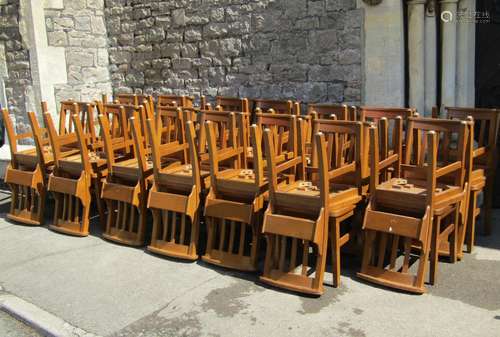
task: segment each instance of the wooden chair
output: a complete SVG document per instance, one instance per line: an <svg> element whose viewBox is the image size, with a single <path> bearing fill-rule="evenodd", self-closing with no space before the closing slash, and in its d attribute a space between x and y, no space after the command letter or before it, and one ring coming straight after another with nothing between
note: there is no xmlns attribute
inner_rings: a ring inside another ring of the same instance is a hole
<svg viewBox="0 0 500 337"><path fill-rule="evenodd" d="M152 153L154 177L154 182L149 194L148 207L153 211L153 226L151 242L147 249L154 253L189 260L196 260L198 256L197 250L200 220L200 207L204 192L209 185L208 177L210 172L200 170L199 160L195 140L195 132L193 123L189 120L186 124L186 135L184 135L184 127L183 114L181 108L175 108L175 114L168 118L166 125L158 131L151 120L148 120L148 130ZM177 125L176 131L172 134L171 124ZM167 112L172 110L164 110L164 118ZM189 157L186 155L189 150Z"/></svg>
<svg viewBox="0 0 500 337"><path fill-rule="evenodd" d="M438 259L441 243L449 240L448 251L452 261L456 261L456 247L460 224L459 213L467 187L464 183L464 179L467 156L468 127L466 122L409 117L408 124L405 158L400 167L401 178L391 178L379 184L378 178L384 175L379 171L378 130L374 127L370 129L372 163L371 168L372 186L377 186L371 194L370 203L367 208L363 225L365 232L365 239L362 266L358 276L368 281L394 288L416 293L425 293L424 280L427 262L430 254L430 281L433 285L436 280ZM457 156L452 160L448 156L452 134L457 136ZM418 262L416 273L410 273L411 265ZM386 264L386 256L389 249L389 264ZM403 260L398 262L400 254ZM389 166L382 166L386 171ZM412 255L412 250L419 253ZM413 147L414 142L420 146Z"/></svg>
<svg viewBox="0 0 500 337"><path fill-rule="evenodd" d="M72 119L75 114L79 117L84 132L88 138L85 143L92 144L97 144L98 140L98 136L96 133L95 125L96 117L95 111L96 107L96 103L84 102L77 102L70 100L60 102L59 125L59 134L61 135L74 132L74 124ZM42 107L44 107L44 112L46 112L46 103L42 101Z"/></svg>
<svg viewBox="0 0 500 337"><path fill-rule="evenodd" d="M12 191L10 211L6 214L8 219L28 225L43 225L44 221L44 208L46 199L47 181L47 177L53 163L53 157L44 131L39 127L38 122L33 112L28 113L29 120L32 128L32 133L15 134L15 129L7 109L1 109L3 119L7 135L11 156L11 160L6 169L4 181L8 184ZM18 149L18 140L35 139L35 147L22 150Z"/></svg>
<svg viewBox="0 0 500 337"><path fill-rule="evenodd" d="M241 112L250 113L250 109L249 100L246 98L238 98L228 97L216 96L216 110L225 111Z"/></svg>
<svg viewBox="0 0 500 337"><path fill-rule="evenodd" d="M252 180L251 171L241 164L244 148L237 139L236 120L234 112L214 114L203 112L204 116L205 135L208 148L211 182L211 187L206 199L204 213L208 231L206 252L202 258L205 262L238 270L256 270L257 243L258 235L258 217L261 206L259 202L261 192L255 187L263 181L244 181L247 179ZM236 232L239 232L239 241L235 241ZM229 229L229 236L226 235ZM252 204L256 200L256 205ZM230 222L230 227L226 225Z"/></svg>
<svg viewBox="0 0 500 337"><path fill-rule="evenodd" d="M207 252L203 257L204 261L229 268L246 271L257 271L257 259L261 219L267 182L264 177L259 129L255 126L251 127L254 152L254 170L235 167L235 168L220 169L219 163L229 157L227 153L216 145L216 137L213 122L206 122L208 146L210 158L211 178L211 187L205 203L205 214L208 227L208 235ZM232 152L234 157L239 155L239 149Z"/></svg>
<svg viewBox="0 0 500 337"><path fill-rule="evenodd" d="M158 95L157 100L157 105L158 107L162 106L173 107L192 108L194 104L194 97L181 95L180 96L176 95Z"/></svg>
<svg viewBox="0 0 500 337"><path fill-rule="evenodd" d="M147 179L152 173L152 164L146 157L148 151L145 147L145 141L142 135L140 117L145 115L143 105L128 111L122 105L117 111L113 111L111 123L106 115L99 115L99 122L101 127L107 159L108 175L103 184L101 196L106 201L108 213L105 232L102 236L109 240L127 245L140 246L144 244L147 212L147 201L149 185ZM107 112L112 111L108 108Z"/></svg>
<svg viewBox="0 0 500 337"><path fill-rule="evenodd" d="M308 115L317 114L314 116L320 119L331 119L334 114L337 120L346 120L357 121L357 109L354 105L350 107L345 104L340 105L336 104L308 104Z"/></svg>
<svg viewBox="0 0 500 337"><path fill-rule="evenodd" d="M406 124L407 118L414 116L416 113L416 109L410 108L381 107L375 107L363 106L358 109L359 111L359 117L361 121L373 120L377 120L383 117L390 119L393 119L397 117L401 117Z"/></svg>
<svg viewBox="0 0 500 337"><path fill-rule="evenodd" d="M123 105L130 105L137 106L142 105L145 100L149 102L147 103L154 104L152 96L148 95L138 94L119 94L115 96L115 103Z"/></svg>
<svg viewBox="0 0 500 337"><path fill-rule="evenodd" d="M87 135L84 131L79 115L75 114L71 117L75 132L57 134L55 127L50 114L45 112L44 121L48 131L54 157L54 172L49 176L48 190L54 194L55 205L53 221L49 228L55 231L76 236L87 236L89 232L89 222L92 194L94 193L101 224L104 225L104 206L100 197L100 192L103 178L106 173L106 160L100 157L100 154L89 150L88 139ZM76 143L78 144L78 149L66 149L64 145Z"/></svg>
<svg viewBox="0 0 500 337"><path fill-rule="evenodd" d="M468 180L470 189L466 230L467 252L472 252L475 238L475 224L477 216L480 214L481 210L478 206L477 201L480 193L484 192L483 211L483 231L487 234L491 234L491 212L495 174L498 162L497 145L498 131L500 120L499 116L500 111L496 109L484 109L452 107L445 107L444 109L448 118L466 120L470 117L474 120L474 129L471 131L474 143L472 152L473 160L472 169Z"/></svg>
<svg viewBox="0 0 500 337"><path fill-rule="evenodd" d="M340 259L340 247L349 239L349 234L340 235L340 223L352 216L357 203L361 199L356 186L340 185L333 181L344 174L358 170L360 165L361 131L361 123L330 120L322 120L314 126L318 132L314 144L316 166L307 170L315 172L315 181L307 181L303 178L292 183L278 185L276 179L281 165L276 166L272 159L274 155L274 142L271 130L265 130L266 154L270 184L270 202L265 214L263 228L268 243L262 281L278 287L310 294L319 295L323 294L323 280L327 257L328 233L332 232L332 241L334 287L339 285ZM348 158L340 155L339 149L345 133L353 135L350 143L357 148L355 157Z"/></svg>
<svg viewBox="0 0 500 337"><path fill-rule="evenodd" d="M263 99L253 99L254 105L253 109L255 113L262 113L262 112L266 113L268 112L282 114L293 114L300 117L300 103L296 102L292 102L291 100L286 101Z"/></svg>
<svg viewBox="0 0 500 337"><path fill-rule="evenodd" d="M248 148L248 135L249 133L247 120L248 114L228 111L206 110L200 110L197 120L198 128L198 152L201 156L202 161L204 162L208 160L208 147L206 126L204 126L207 121L211 121L215 123L216 142L221 148L230 147L241 147L242 151L238 160L238 165L242 166L246 169L246 152L242 150ZM184 114L185 118L188 115Z"/></svg>

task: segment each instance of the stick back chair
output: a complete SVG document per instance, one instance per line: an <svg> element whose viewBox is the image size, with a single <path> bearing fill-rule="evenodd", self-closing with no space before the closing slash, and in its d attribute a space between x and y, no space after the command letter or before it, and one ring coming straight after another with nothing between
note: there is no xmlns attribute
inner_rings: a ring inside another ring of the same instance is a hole
<svg viewBox="0 0 500 337"><path fill-rule="evenodd" d="M308 116L315 112L318 119L331 119L331 115L335 115L337 120L344 120L357 121L357 108L354 106L350 106L350 107L345 104L340 105L336 104L327 104L321 103L323 104L308 104Z"/></svg>
<svg viewBox="0 0 500 337"><path fill-rule="evenodd" d="M467 251L470 253L473 247L475 238L475 223L476 217L482 212L477 203L479 194L484 190L483 215L482 219L484 233L491 234L491 213L493 194L495 176L498 160L497 142L500 119L500 111L496 109L463 108L459 107L445 107L444 109L448 118L459 119L466 120L469 116L473 118L474 122L473 139L476 145L473 150L473 165L470 180L470 192L467 229Z"/></svg>
<svg viewBox="0 0 500 337"><path fill-rule="evenodd" d="M98 143L98 136L95 128L96 114L95 116L96 103L81 102L77 102L70 100L60 102L59 127L59 134L61 135L74 132L74 124L72 120L74 114L79 116L84 132L88 138L86 141L88 144L95 145ZM44 112L46 112L46 105L43 101Z"/></svg>
<svg viewBox="0 0 500 337"><path fill-rule="evenodd" d="M361 145L361 123L330 120L319 120L315 127L318 132L314 145L316 164L314 170L317 177L314 181L306 181L305 177L292 183L277 185L277 167L270 158L275 155L273 146L274 142L270 128L265 131L266 156L268 164L270 202L264 218L263 231L266 235L267 243L266 256L262 281L278 287L310 294L321 295L323 291L323 281L327 258L328 232L332 232L332 251L334 259L334 286L338 286L340 269L340 248L349 235L340 236L340 223L353 215L353 211L360 198L357 187L335 184L333 179L349 172L358 170L360 165ZM344 161L339 159L338 152L339 146L338 142L345 138L343 134L350 134L352 146L357 146L356 155ZM332 220L332 227L329 231L329 221Z"/></svg>
<svg viewBox="0 0 500 337"><path fill-rule="evenodd" d="M204 192L209 185L209 172L200 170L199 160L195 140L195 131L193 122L189 121L185 124L186 136L164 137L156 130L152 121L148 119L148 129L152 153L154 180L153 186L149 194L148 207L153 211L153 226L151 242L147 249L154 253L193 261L198 258L197 248L199 235L200 217L200 207ZM183 114L181 108L175 108L176 116L176 122L172 121L174 117L169 118L168 123L183 124ZM167 134L171 130L167 128ZM184 126L180 129L184 131Z"/></svg>
<svg viewBox="0 0 500 337"><path fill-rule="evenodd" d="M157 100L157 105L158 107L163 106L171 107L192 108L194 105L194 97L190 96L178 95L158 95Z"/></svg>
<svg viewBox="0 0 500 337"><path fill-rule="evenodd" d="M242 112L251 113L250 109L249 100L246 98L236 98L230 97L216 96L216 110L227 111Z"/></svg>
<svg viewBox="0 0 500 337"><path fill-rule="evenodd" d="M267 182L263 173L261 138L259 130L255 125L251 127L254 155L254 169L231 168L220 171L219 150L215 142L216 134L212 123L206 122L211 170L211 187L205 203L205 213L209 230L208 235L207 254L202 258L207 262L238 270L253 271L257 270L257 258L259 243L260 224Z"/></svg>
<svg viewBox="0 0 500 337"><path fill-rule="evenodd" d="M262 206L262 190L264 183L261 175L255 176L254 172L241 165L241 156L244 151L243 145L237 140L235 115L232 111L228 113L206 114L205 131L208 150L210 167L211 187L206 199L204 213L208 231L206 252L202 258L205 262L234 269L249 271L256 270L256 262L258 242L258 219L260 210ZM255 165L261 165L260 158L256 158ZM238 241L234 240L238 231ZM228 133L224 130L229 125Z"/></svg>
<svg viewBox="0 0 500 337"><path fill-rule="evenodd" d="M53 193L55 201L54 216L49 228L53 230L67 234L78 236L88 236L91 195L91 190L93 186L91 176L91 169L86 135L84 134L80 119L80 115L74 114L73 119L70 123L73 127L71 133L66 129L62 134L58 134L50 113L44 113L44 122L48 132L54 158L54 172L49 176L48 186L48 190ZM77 150L72 146L76 143L78 146ZM101 159L101 166L106 162ZM99 203L99 198L95 200ZM103 215L101 212L101 221Z"/></svg>
<svg viewBox="0 0 500 337"><path fill-rule="evenodd" d="M3 119L8 139L11 156L11 160L6 169L4 181L8 184L12 191L10 211L6 214L8 219L28 225L43 225L44 221L44 207L46 198L47 182L47 177L53 162L53 157L48 142L45 131L40 128L37 120L33 112L29 112L28 115L32 130L31 133L16 134L13 124L7 109L1 109ZM34 139L35 143L35 147L22 150L18 148L18 140Z"/></svg>
<svg viewBox="0 0 500 337"><path fill-rule="evenodd" d="M271 112L269 113L288 114L293 114L299 117L300 113L300 103L296 102L292 102L291 100L283 101L279 100L261 99L253 99L254 105L253 109L255 113L260 113L265 112L263 113Z"/></svg>
<svg viewBox="0 0 500 337"><path fill-rule="evenodd" d="M244 148L247 134L245 119L242 113L237 113L229 111L203 110L200 110L198 117L198 151L201 156L202 163L208 161L208 146L207 129L205 126L206 122L210 121L214 123L214 127L217 146L222 149L227 148L241 148L241 152L237 162L233 163L232 166L236 165L246 167L246 160Z"/></svg>
<svg viewBox="0 0 500 337"><path fill-rule="evenodd" d="M102 236L109 240L127 245L140 246L144 244L147 214L147 201L149 185L148 178L152 173L152 163L147 159L148 151L145 145L145 140L142 134L140 117L145 115L143 106L136 107L127 113L122 105L118 110L113 112L111 124L106 115L99 115L99 117L107 160L108 173L107 178L103 183L101 197L106 201L108 213L105 232ZM113 125L118 125L116 130Z"/></svg>
<svg viewBox="0 0 500 337"><path fill-rule="evenodd" d="M391 178L379 184L378 132L374 127L370 129L372 155L371 178L376 180L370 184L376 187L372 194L364 218L365 241L361 271L358 276L371 282L411 292L425 293L424 280L427 262L430 254L430 281L433 285L436 280L438 259L441 243L450 240L447 248L452 261L456 261L456 247L460 224L459 213L467 187L464 181L467 153L468 127L466 122L409 117L408 122L405 157L400 167L401 178ZM451 160L447 155L450 151L450 139L455 135L457 140L457 156ZM410 269L411 265L418 262L417 272L411 273ZM388 250L390 259L388 265L386 259ZM419 146L413 147L414 141Z"/></svg>

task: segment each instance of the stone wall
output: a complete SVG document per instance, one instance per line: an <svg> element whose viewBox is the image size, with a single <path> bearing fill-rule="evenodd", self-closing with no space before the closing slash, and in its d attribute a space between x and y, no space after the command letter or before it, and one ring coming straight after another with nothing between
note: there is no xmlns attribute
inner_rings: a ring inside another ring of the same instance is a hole
<svg viewBox="0 0 500 337"><path fill-rule="evenodd" d="M363 17L360 9L356 9L356 0L192 0L163 1L153 0L105 0L106 23L108 34L111 77L115 91L158 93L221 95L274 98L295 98L305 102L361 102L361 30Z"/></svg>
<svg viewBox="0 0 500 337"><path fill-rule="evenodd" d="M100 98L102 93L111 93L111 85L108 68L107 34L104 21L103 0L64 0L64 7L60 9L45 9L45 17L48 45L55 47L65 47L65 52L67 75L67 83L55 85L54 89L57 102L70 98L77 100L88 101Z"/></svg>
<svg viewBox="0 0 500 337"><path fill-rule="evenodd" d="M33 91L30 64L29 53L26 47L23 43L19 24L20 20L19 7L20 5L19 0L5 0L0 3L0 44L4 44L6 66L8 77L3 79L7 98L7 102L10 112L18 116L16 124L19 132L26 132L28 128L27 118L23 118L26 110L32 108L33 102Z"/></svg>

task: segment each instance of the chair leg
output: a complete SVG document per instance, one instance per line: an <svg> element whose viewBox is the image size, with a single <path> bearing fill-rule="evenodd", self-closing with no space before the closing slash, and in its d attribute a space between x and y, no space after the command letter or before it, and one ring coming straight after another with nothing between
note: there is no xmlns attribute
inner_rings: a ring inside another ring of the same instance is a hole
<svg viewBox="0 0 500 337"><path fill-rule="evenodd" d="M475 240L475 230L476 218L475 214L477 206L477 202L478 192L475 191L471 193L471 199L469 203L467 227L466 244L467 247L466 252L470 254L472 252Z"/></svg>
<svg viewBox="0 0 500 337"><path fill-rule="evenodd" d="M436 216L432 225L432 237L431 247L430 270L430 284L433 285L435 284L437 273L437 268L439 256L439 246L440 242L439 237L441 221L441 216Z"/></svg>
<svg viewBox="0 0 500 337"><path fill-rule="evenodd" d="M488 175L488 176L484 190L483 212L483 234L488 236L491 235L492 230L491 219L491 213L493 193L493 186L494 182L492 178L492 175Z"/></svg>
<svg viewBox="0 0 500 337"><path fill-rule="evenodd" d="M105 205L103 200L101 197L101 182L99 178L94 180L94 186L95 200L97 205L99 216L101 226L102 230L105 230L106 226L106 225Z"/></svg>
<svg viewBox="0 0 500 337"><path fill-rule="evenodd" d="M46 190L44 189L40 189L38 193L38 201L37 208L38 206L37 213L37 220L38 218L40 224L43 225L44 223L44 214L46 199Z"/></svg>
<svg viewBox="0 0 500 337"><path fill-rule="evenodd" d="M336 218L331 221L330 230L331 249L332 257L332 263L333 285L334 287L338 287L340 284L340 271L341 267L340 260L340 224Z"/></svg>
<svg viewBox="0 0 500 337"><path fill-rule="evenodd" d="M459 229L460 213L459 204L457 204L453 216L452 222L454 222L449 226L454 226L454 228L450 235L450 262L452 263L456 263L457 261L457 251L459 247L458 248Z"/></svg>

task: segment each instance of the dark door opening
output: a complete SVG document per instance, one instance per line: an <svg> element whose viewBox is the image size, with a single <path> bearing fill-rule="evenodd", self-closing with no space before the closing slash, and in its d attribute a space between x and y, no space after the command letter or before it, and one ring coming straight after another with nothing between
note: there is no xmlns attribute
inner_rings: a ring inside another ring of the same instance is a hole
<svg viewBox="0 0 500 337"><path fill-rule="evenodd" d="M476 5L476 12L480 15L488 14L489 19L485 22L478 22L476 25L476 54L475 77L475 98L477 107L492 108L500 108L500 0L477 0ZM500 174L498 174L500 167L500 160L499 162L495 182L495 196L493 199L493 207L500 208L500 192Z"/></svg>

